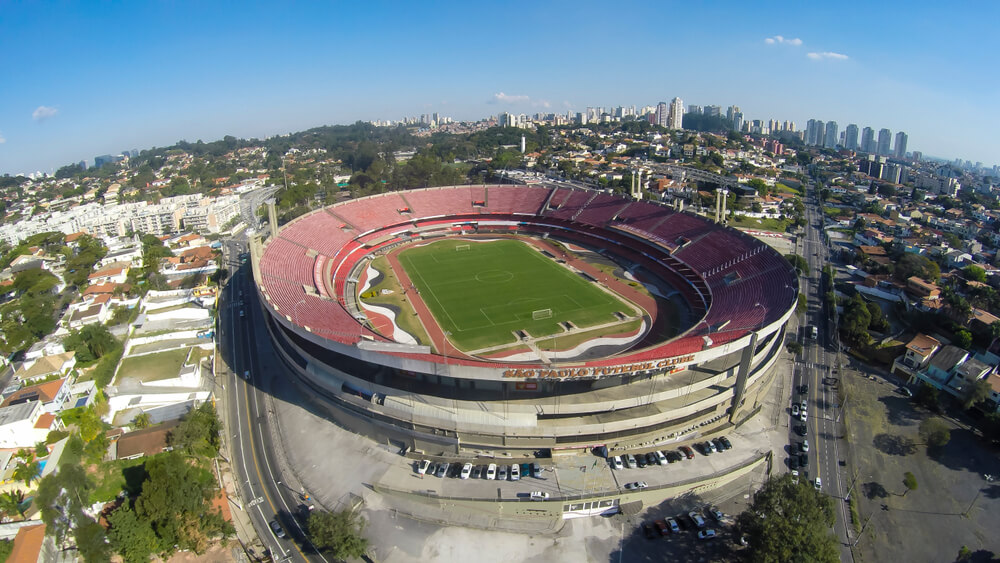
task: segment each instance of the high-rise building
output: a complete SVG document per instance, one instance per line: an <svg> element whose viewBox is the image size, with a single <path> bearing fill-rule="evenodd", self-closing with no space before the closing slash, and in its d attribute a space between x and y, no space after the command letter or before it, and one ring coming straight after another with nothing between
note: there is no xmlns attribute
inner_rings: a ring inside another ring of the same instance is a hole
<svg viewBox="0 0 1000 563"><path fill-rule="evenodd" d="M731 120L732 122L732 129L735 131L742 131L743 127L744 120L742 112L736 111L732 116Z"/></svg>
<svg viewBox="0 0 1000 563"><path fill-rule="evenodd" d="M683 108L684 110L683 102L679 97L675 97L670 104L667 127L673 130L677 130L682 129L683 119Z"/></svg>
<svg viewBox="0 0 1000 563"><path fill-rule="evenodd" d="M668 126L668 119L669 115L668 110L668 106L665 102L661 102L657 105L656 114L656 125L664 128Z"/></svg>
<svg viewBox="0 0 1000 563"><path fill-rule="evenodd" d="M899 159L904 159L906 156L906 152L908 136L905 132L900 131L896 134L895 138L894 153L895 157Z"/></svg>
<svg viewBox="0 0 1000 563"><path fill-rule="evenodd" d="M721 117L721 106L710 105L703 108L703 114L710 117Z"/></svg>
<svg viewBox="0 0 1000 563"><path fill-rule="evenodd" d="M822 146L824 142L825 138L825 123L820 120L815 120L815 137L813 145L818 146Z"/></svg>
<svg viewBox="0 0 1000 563"><path fill-rule="evenodd" d="M698 114L702 114L702 107L698 105L693 105L693 104L688 106L688 110L687 113Z"/></svg>
<svg viewBox="0 0 1000 563"><path fill-rule="evenodd" d="M858 140L858 126L852 123L847 126L845 130L845 138L844 147L849 150L855 151L859 149Z"/></svg>
<svg viewBox="0 0 1000 563"><path fill-rule="evenodd" d="M876 147L874 137L874 130L870 127L866 127L862 130L861 145L861 151L874 155Z"/></svg>
<svg viewBox="0 0 1000 563"><path fill-rule="evenodd" d="M831 120L826 123L825 130L825 135L823 145L826 148L836 148L838 139L838 124L834 121Z"/></svg>
<svg viewBox="0 0 1000 563"><path fill-rule="evenodd" d="M815 145L816 133L816 119L808 119L805 133L805 137L804 141L807 146Z"/></svg>
<svg viewBox="0 0 1000 563"><path fill-rule="evenodd" d="M891 155L890 148L891 140L891 131L885 127L879 130L877 146L877 155Z"/></svg>
<svg viewBox="0 0 1000 563"><path fill-rule="evenodd" d="M739 106L732 105L727 108L727 119L733 122L735 114L739 114L742 113ZM733 127L737 130L738 128Z"/></svg>
<svg viewBox="0 0 1000 563"><path fill-rule="evenodd" d="M920 162L922 158L922 152L918 151L913 151L912 154L912 160L916 162Z"/></svg>

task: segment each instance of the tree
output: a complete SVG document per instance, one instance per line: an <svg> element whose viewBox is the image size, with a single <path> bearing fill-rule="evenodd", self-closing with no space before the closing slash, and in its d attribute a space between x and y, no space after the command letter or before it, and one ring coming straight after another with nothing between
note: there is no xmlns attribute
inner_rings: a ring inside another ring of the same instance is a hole
<svg viewBox="0 0 1000 563"><path fill-rule="evenodd" d="M104 562L110 559L109 546L106 540L105 528L89 517L85 517L78 523L74 533L74 538L76 542L77 549L85 562Z"/></svg>
<svg viewBox="0 0 1000 563"><path fill-rule="evenodd" d="M805 258L799 255L795 254L788 254L784 256L788 262L795 268L803 274L808 275L810 274L810 268Z"/></svg>
<svg viewBox="0 0 1000 563"><path fill-rule="evenodd" d="M358 515L346 509L335 513L323 511L315 511L311 513L307 524L308 532L311 540L315 547L321 551L328 553L337 559L358 558L364 554L368 546L368 541L362 534L364 522Z"/></svg>
<svg viewBox="0 0 1000 563"><path fill-rule="evenodd" d="M208 457L215 457L218 453L220 442L221 423L212 404L205 402L197 408L188 413L177 427L168 437L169 444L177 449L181 449L193 454Z"/></svg>
<svg viewBox="0 0 1000 563"><path fill-rule="evenodd" d="M847 340L855 344L867 344L870 339L868 329L871 323L871 315L866 304L859 294L857 292L845 306L845 312L841 324L841 328Z"/></svg>
<svg viewBox="0 0 1000 563"><path fill-rule="evenodd" d="M40 472L40 465L38 461L33 460L29 462L18 462L14 470L12 476L15 481L23 481L26 486L30 488L31 483L37 478Z"/></svg>
<svg viewBox="0 0 1000 563"><path fill-rule="evenodd" d="M975 265L970 265L965 267L962 271L965 278L967 280L985 283L986 281L986 274L984 269Z"/></svg>
<svg viewBox="0 0 1000 563"><path fill-rule="evenodd" d="M25 495L22 490L18 489L0 494L0 511L9 516L16 514L20 515L23 521L25 517L25 508L22 506L25 500Z"/></svg>
<svg viewBox="0 0 1000 563"><path fill-rule="evenodd" d="M950 428L944 420L937 416L924 419L919 426L919 433L921 437L929 447L942 447L950 441Z"/></svg>
<svg viewBox="0 0 1000 563"><path fill-rule="evenodd" d="M963 329L955 332L955 343L959 348L968 349L971 347L973 338L971 333L967 330Z"/></svg>
<svg viewBox="0 0 1000 563"><path fill-rule="evenodd" d="M939 390L926 382L922 382L914 397L917 403L932 411L937 412L939 408Z"/></svg>
<svg viewBox="0 0 1000 563"><path fill-rule="evenodd" d="M990 397L992 390L990 383L984 378L975 381L968 386L966 394L963 400L963 408L969 409Z"/></svg>
<svg viewBox="0 0 1000 563"><path fill-rule="evenodd" d="M145 412L141 412L133 418L132 422L132 426L136 429L141 429L149 427L151 424L151 416Z"/></svg>
<svg viewBox="0 0 1000 563"><path fill-rule="evenodd" d="M811 487L792 483L790 474L771 478L754 495L752 505L737 517L740 532L746 535L750 543L749 558L753 562L772 563L799 560L803 561L832 562L839 561L837 538L830 532L835 520L831 498Z"/></svg>
<svg viewBox="0 0 1000 563"><path fill-rule="evenodd" d="M904 475L903 483L906 489L902 495L904 496L910 491L917 490L918 484L916 478L912 472L906 472Z"/></svg>
<svg viewBox="0 0 1000 563"><path fill-rule="evenodd" d="M894 273L897 279L904 282L910 277L915 275L931 282L937 281L940 277L940 267L934 262L924 256L912 253L904 253L902 257L896 262Z"/></svg>
<svg viewBox="0 0 1000 563"><path fill-rule="evenodd" d="M131 563L148 562L151 555L160 551L159 540L149 522L138 517L135 511L126 503L111 513L108 517L110 527L108 535L112 548L123 557L126 562Z"/></svg>

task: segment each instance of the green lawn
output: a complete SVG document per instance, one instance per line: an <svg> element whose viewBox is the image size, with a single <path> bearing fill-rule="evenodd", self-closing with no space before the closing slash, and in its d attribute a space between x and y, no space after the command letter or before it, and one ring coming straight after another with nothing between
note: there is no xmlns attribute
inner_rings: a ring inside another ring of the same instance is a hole
<svg viewBox="0 0 1000 563"><path fill-rule="evenodd" d="M792 221L767 218L755 218L737 215L732 219L728 221L728 225L735 228L744 228L780 232L785 232Z"/></svg>
<svg viewBox="0 0 1000 563"><path fill-rule="evenodd" d="M122 362L118 375L119 378L130 377L144 382L148 382L177 377L182 366L189 353L190 348L183 348L169 351L141 356L125 358Z"/></svg>
<svg viewBox="0 0 1000 563"><path fill-rule="evenodd" d="M512 331L525 330L535 338L562 332L557 323L568 321L580 328L617 321L614 312L635 315L633 308L520 241L510 240L475 242L459 240L445 240L404 250L398 258L435 318L457 347L464 350L473 350L517 341ZM534 319L533 312L551 309L551 318Z"/></svg>

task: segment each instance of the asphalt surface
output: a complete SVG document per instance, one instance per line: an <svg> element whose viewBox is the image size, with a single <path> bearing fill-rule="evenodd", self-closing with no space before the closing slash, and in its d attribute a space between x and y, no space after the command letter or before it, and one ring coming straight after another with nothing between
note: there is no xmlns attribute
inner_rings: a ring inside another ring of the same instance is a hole
<svg viewBox="0 0 1000 563"><path fill-rule="evenodd" d="M223 250L228 268L232 272L219 303L218 341L222 354L233 373L219 378L225 383L223 392L228 405L226 426L230 431L232 465L238 476L243 504L261 541L268 549L276 561L327 560L310 548L305 537L304 522L299 519L300 508L306 502L302 490L294 490L283 483L273 455L274 449L268 427L269 412L266 389L270 382L257 365L254 327L262 327L263 317L251 298L252 281L248 264L241 267L239 253L246 251L246 244L239 241L224 241ZM272 522L277 522L281 535L272 528Z"/></svg>

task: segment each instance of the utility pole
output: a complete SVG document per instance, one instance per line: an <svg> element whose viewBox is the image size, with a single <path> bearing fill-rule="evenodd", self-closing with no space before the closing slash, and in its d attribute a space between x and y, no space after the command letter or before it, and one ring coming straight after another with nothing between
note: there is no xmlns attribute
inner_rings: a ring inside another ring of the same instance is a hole
<svg viewBox="0 0 1000 563"><path fill-rule="evenodd" d="M851 547L855 547L858 543L862 537L869 523L873 517L875 513L873 511L869 516L858 535L857 538Z"/></svg>
<svg viewBox="0 0 1000 563"><path fill-rule="evenodd" d="M854 487L857 482L859 476L859 472L855 472L854 480L853 480L851 485L844 498L845 502L850 500L851 491L852 492Z"/></svg>

